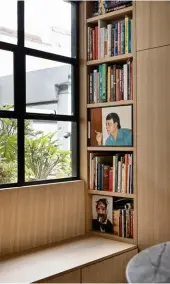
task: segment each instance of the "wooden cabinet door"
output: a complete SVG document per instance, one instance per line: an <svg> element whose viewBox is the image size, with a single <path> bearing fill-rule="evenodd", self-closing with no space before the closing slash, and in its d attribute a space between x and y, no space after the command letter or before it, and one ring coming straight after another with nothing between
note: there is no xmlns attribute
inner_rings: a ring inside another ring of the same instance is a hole
<svg viewBox="0 0 170 284"><path fill-rule="evenodd" d="M119 255L99 262L88 266L82 269L82 283L122 283L126 282L125 273L126 266L129 260L137 253L137 249L133 250Z"/></svg>
<svg viewBox="0 0 170 284"><path fill-rule="evenodd" d="M137 50L142 50L170 44L170 34L169 30L170 22L170 2L168 1L136 1L136 32Z"/></svg>
<svg viewBox="0 0 170 284"><path fill-rule="evenodd" d="M67 273L65 273L59 276L57 276L46 281L44 282L49 283L79 283L81 282L80 275L80 269Z"/></svg>

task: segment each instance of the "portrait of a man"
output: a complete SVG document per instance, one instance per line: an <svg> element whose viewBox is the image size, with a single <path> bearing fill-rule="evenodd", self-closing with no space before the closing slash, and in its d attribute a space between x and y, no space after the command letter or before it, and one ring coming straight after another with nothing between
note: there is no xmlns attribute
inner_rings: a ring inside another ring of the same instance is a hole
<svg viewBox="0 0 170 284"><path fill-rule="evenodd" d="M105 142L105 146L132 146L132 131L129 129L121 128L120 119L119 115L116 113L109 113L106 117L106 128L108 136ZM102 142L103 136L102 138L102 133L98 132L96 132L96 138L98 145L102 145L103 144Z"/></svg>
<svg viewBox="0 0 170 284"><path fill-rule="evenodd" d="M92 227L93 230L98 231L109 233L113 233L113 228L112 219L110 218L112 220L109 220L108 213L108 209L110 210L109 214L111 217L112 211L112 199L111 197L105 198L101 198L97 197L97 200L95 200L94 199L96 199L96 196L93 196L93 214ZM94 215L94 211L96 211L95 213ZM108 207L109 205L109 209Z"/></svg>
<svg viewBox="0 0 170 284"><path fill-rule="evenodd" d="M125 105L123 106L118 106L98 108L91 110L90 133L90 146L118 146L122 147L126 146L133 147L133 141L132 118L132 105Z"/></svg>

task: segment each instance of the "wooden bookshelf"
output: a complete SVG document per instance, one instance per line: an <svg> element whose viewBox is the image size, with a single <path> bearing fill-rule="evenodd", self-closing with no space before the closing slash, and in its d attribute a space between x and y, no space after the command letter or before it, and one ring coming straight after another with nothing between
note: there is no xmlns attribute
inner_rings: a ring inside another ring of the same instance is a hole
<svg viewBox="0 0 170 284"><path fill-rule="evenodd" d="M125 7L127 8L120 9L116 11L111 12L101 15L97 16L87 19L87 23L90 24L90 23L93 24L97 23L99 20L103 20L105 21L118 19L120 17L124 16L125 14L127 15L132 14L133 8L133 6L129 6L131 7Z"/></svg>
<svg viewBox="0 0 170 284"><path fill-rule="evenodd" d="M102 151L106 152L104 151L109 151L114 152L112 151L121 152L129 152L134 151L134 147L113 147L101 146L101 147L99 146L97 147L87 147L87 150L92 152L97 151Z"/></svg>
<svg viewBox="0 0 170 284"><path fill-rule="evenodd" d="M95 17L89 17L91 13L91 4L89 0L84 3L85 8L82 10L81 17L81 31L80 40L82 48L81 47L80 62L80 75L82 79L80 90L81 95L80 112L80 149L81 153L80 168L80 177L85 180L86 188L86 232L95 235L105 238L107 238L124 242L136 244L137 240L137 205L136 198L137 200L136 181L136 57L135 34L135 2L133 6L122 9ZM133 105L132 112L133 110L133 147L126 147L88 146L87 142L88 132L88 113L90 109L115 106L122 106L125 105ZM133 194L113 192L92 190L89 190L89 158L91 154L102 156L101 155L113 156L113 152L129 153L133 153L133 182L134 192ZM105 63L109 65L114 64L126 64L129 59L133 61L133 100L124 100L112 102L98 103L92 103L88 104L88 75L99 65ZM92 232L92 196L94 195L124 198L132 198L134 203L134 209L133 238L124 238L111 234L96 232ZM88 27L94 28L96 25L100 28L104 27L112 21L121 19L126 16L132 16L133 20L132 27L133 32L132 39L132 53L131 53L94 60L87 61L88 45Z"/></svg>
<svg viewBox="0 0 170 284"><path fill-rule="evenodd" d="M133 198L136 196L133 194L124 193L114 192L105 191L93 190L88 190L88 193L94 195L100 195L111 196L116 197L129 198Z"/></svg>
<svg viewBox="0 0 170 284"><path fill-rule="evenodd" d="M104 107L119 106L124 105L128 105L133 104L133 100L124 100L120 101L112 102L99 103L87 104L87 108L93 108Z"/></svg>
<svg viewBox="0 0 170 284"><path fill-rule="evenodd" d="M118 63L123 61L124 62L133 57L132 53L127 53L129 54L126 54L115 56L110 57L106 58L104 58L96 60L87 61L87 65L89 66L93 66L106 63Z"/></svg>

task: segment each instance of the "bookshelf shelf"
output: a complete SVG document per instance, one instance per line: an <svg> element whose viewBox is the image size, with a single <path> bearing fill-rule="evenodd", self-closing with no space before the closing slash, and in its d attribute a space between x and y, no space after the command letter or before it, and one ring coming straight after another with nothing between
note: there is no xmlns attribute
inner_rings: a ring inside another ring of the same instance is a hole
<svg viewBox="0 0 170 284"><path fill-rule="evenodd" d="M100 20L113 20L124 15L127 15L132 14L133 8L132 6L125 8L117 10L118 11L114 11L112 12L106 13L102 15L97 16L87 19L87 23L91 23L94 24L98 22Z"/></svg>
<svg viewBox="0 0 170 284"><path fill-rule="evenodd" d="M129 105L134 103L133 100L125 100L127 101L121 100L123 101L109 102L103 103L99 103L87 104L87 108L93 108L104 107L117 106L121 105L119 106L125 105Z"/></svg>
<svg viewBox="0 0 170 284"><path fill-rule="evenodd" d="M89 234L90 232L92 236L93 235L106 238L115 240L116 241L124 242L132 244L134 244L134 239L130 238L125 238L117 236L117 235L105 233L100 232L90 231Z"/></svg>
<svg viewBox="0 0 170 284"><path fill-rule="evenodd" d="M106 151L114 151L119 152L117 151L122 152L129 152L134 151L134 147L108 147L102 146L104 147L88 147L87 150L90 151L94 152L101 151L105 152Z"/></svg>
<svg viewBox="0 0 170 284"><path fill-rule="evenodd" d="M122 193L116 192L103 191L95 190L88 190L88 193L94 195L101 195L110 196L117 197L130 198L134 198L135 196L135 194Z"/></svg>
<svg viewBox="0 0 170 284"><path fill-rule="evenodd" d="M119 62L123 61L124 62L133 57L133 54L131 53L127 53L129 54L126 54L115 56L110 57L96 60L87 61L87 66L93 66L106 63Z"/></svg>

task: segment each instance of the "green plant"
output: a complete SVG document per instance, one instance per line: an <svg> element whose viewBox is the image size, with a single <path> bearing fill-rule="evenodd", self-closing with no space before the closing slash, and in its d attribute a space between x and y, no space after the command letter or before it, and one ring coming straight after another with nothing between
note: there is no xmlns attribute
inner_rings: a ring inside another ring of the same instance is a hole
<svg viewBox="0 0 170 284"><path fill-rule="evenodd" d="M61 178L71 176L71 161L70 156L71 152L67 151L61 150L56 137L55 139L57 131L49 134L45 134L41 131L37 131L31 127L32 121L28 120L25 123L25 177L26 181L39 180L54 178ZM0 118L0 183L15 182L17 177L17 119ZM10 106L6 106L5 109L8 110L12 107Z"/></svg>

